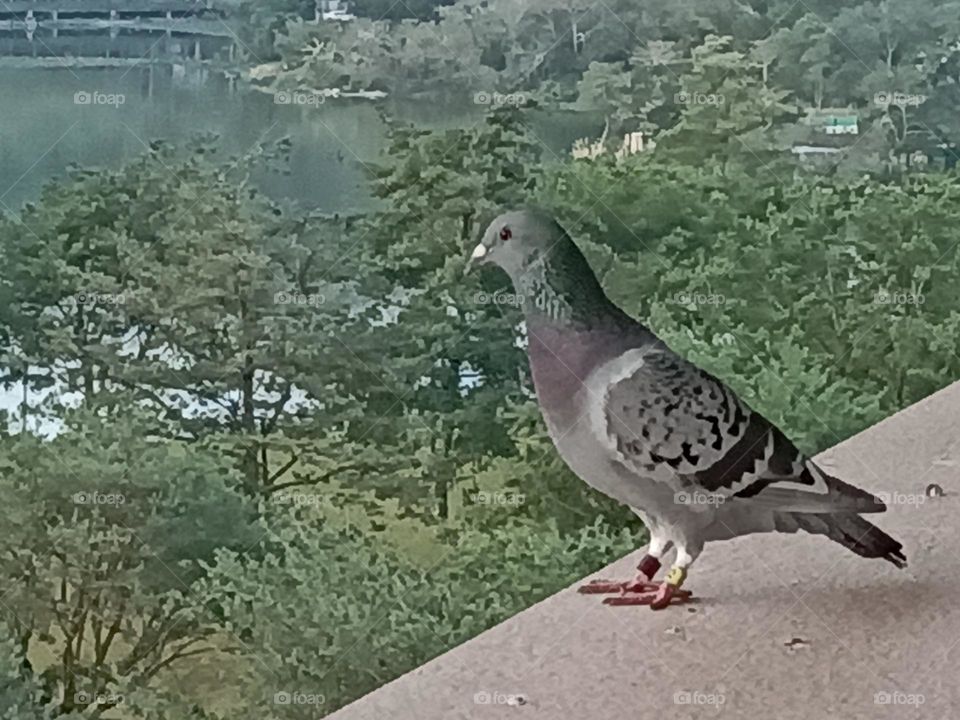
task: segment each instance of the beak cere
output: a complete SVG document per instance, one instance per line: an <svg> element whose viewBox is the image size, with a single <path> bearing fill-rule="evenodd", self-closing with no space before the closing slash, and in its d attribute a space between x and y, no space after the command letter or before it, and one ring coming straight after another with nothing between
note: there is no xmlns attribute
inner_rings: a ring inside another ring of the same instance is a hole
<svg viewBox="0 0 960 720"><path fill-rule="evenodd" d="M488 248L481 242L474 248L466 265L464 273L465 275L471 271L475 267L480 264L482 260L488 253Z"/></svg>

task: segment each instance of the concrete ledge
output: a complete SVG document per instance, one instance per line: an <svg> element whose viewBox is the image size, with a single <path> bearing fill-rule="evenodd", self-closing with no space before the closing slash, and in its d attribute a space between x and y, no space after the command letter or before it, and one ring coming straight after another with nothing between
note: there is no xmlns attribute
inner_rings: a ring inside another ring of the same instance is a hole
<svg viewBox="0 0 960 720"><path fill-rule="evenodd" d="M786 720L918 718L960 718L960 517L960 386L958 382L819 456L826 468L872 491L894 495L887 514L872 516L876 523L903 543L910 565L902 571L881 560L864 560L825 539L804 534L754 536L708 546L687 581L700 603L656 613L646 608L608 607L570 587L329 716L336 720L510 718L562 720L596 718L750 718ZM598 572L594 577L631 577L639 551ZM937 483L948 493L942 498L925 498L923 492L930 483Z"/></svg>

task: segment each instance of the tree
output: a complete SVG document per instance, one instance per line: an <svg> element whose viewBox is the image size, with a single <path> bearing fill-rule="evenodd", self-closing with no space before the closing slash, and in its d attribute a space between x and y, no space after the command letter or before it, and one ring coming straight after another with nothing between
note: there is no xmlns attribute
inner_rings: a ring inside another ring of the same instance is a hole
<svg viewBox="0 0 960 720"><path fill-rule="evenodd" d="M658 147L689 162L692 157L721 159L726 162L734 158L749 166L764 168L782 158L789 146L778 133L787 118L797 116L796 108L787 101L788 93L765 85L759 68L763 65L748 54L734 49L732 38L708 36L702 45L693 50L691 68L681 76L675 102L683 108L677 123L657 136Z"/></svg>
<svg viewBox="0 0 960 720"><path fill-rule="evenodd" d="M367 394L368 422L355 428L365 440L397 446L400 455L421 457L427 464L416 470L417 484L404 476L380 476L381 491L404 494L428 491L436 504L429 512L447 516L447 492L456 467L466 459L511 452L511 444L503 429L489 424L489 413L520 392L525 363L509 322L503 322L501 313L518 311L492 301L497 286L487 286L485 293L460 281L470 244L498 207L519 202L531 194L537 182L540 145L527 131L515 109L500 108L475 128L433 132L395 126L384 166L377 172L375 189L388 204L373 220L353 262L367 270L360 293L369 298L382 298L363 310L368 323L351 336L351 351L368 360L363 372L375 382ZM376 353L383 347L391 348L391 358L383 362Z"/></svg>
<svg viewBox="0 0 960 720"><path fill-rule="evenodd" d="M258 540L253 509L231 486L231 470L220 463L217 454L147 438L136 413L75 411L65 418L69 431L48 442L29 435L4 440L2 526L6 529L0 542L0 574L7 589L1 613L21 656L19 685L0 687L0 693L19 692L23 703L36 702L36 710L47 706L56 717L75 712L95 718L121 702L128 693L149 688L155 679L192 657L229 650L229 639L218 633L217 621L189 589L219 546L245 550ZM27 662L27 651L50 662Z"/></svg>
<svg viewBox="0 0 960 720"><path fill-rule="evenodd" d="M144 156L117 170L75 171L68 182L49 186L38 203L25 208L22 222L7 221L9 280L15 300L5 327L12 346L7 385L33 366L31 391L58 384L89 404L115 405L129 393L158 412L157 433L198 442L217 434L219 446L236 456L248 494L267 492L283 480L302 452L317 451L316 434L330 434L330 448L340 444L336 432L358 409L345 388L333 392L337 377L349 376L353 366L334 339L334 328L350 328L351 277L338 268L337 259L347 245L347 219L323 220L295 214L268 200L250 185L251 174L262 171L263 151L257 148L247 157L218 162L210 142L200 142L184 151L158 143Z"/></svg>

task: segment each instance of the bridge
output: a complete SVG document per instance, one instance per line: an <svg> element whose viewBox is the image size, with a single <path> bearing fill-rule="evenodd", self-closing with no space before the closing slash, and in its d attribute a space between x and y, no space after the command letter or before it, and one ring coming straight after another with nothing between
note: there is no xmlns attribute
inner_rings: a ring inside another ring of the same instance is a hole
<svg viewBox="0 0 960 720"><path fill-rule="evenodd" d="M0 67L89 67L122 65L125 59L154 62L164 62L181 58L204 60L216 57L232 61L235 54L236 34L223 20L224 12L208 0L27 0L8 0L0 4Z"/></svg>
<svg viewBox="0 0 960 720"><path fill-rule="evenodd" d="M0 4L0 20L23 20L31 16L39 20L43 19L81 18L132 19L138 17L164 17L169 18L206 15L223 15L212 2L185 0L11 0Z"/></svg>

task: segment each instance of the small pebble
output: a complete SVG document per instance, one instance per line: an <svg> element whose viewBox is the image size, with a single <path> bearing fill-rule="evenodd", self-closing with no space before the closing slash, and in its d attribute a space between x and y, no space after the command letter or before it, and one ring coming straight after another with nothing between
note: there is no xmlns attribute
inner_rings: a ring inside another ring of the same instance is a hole
<svg viewBox="0 0 960 720"><path fill-rule="evenodd" d="M676 635L682 640L686 640L686 635L685 631L682 627L678 626L674 626L665 630L665 634Z"/></svg>
<svg viewBox="0 0 960 720"><path fill-rule="evenodd" d="M790 650L793 650L809 646L810 642L802 638L797 637L793 637L788 641L783 644Z"/></svg>

